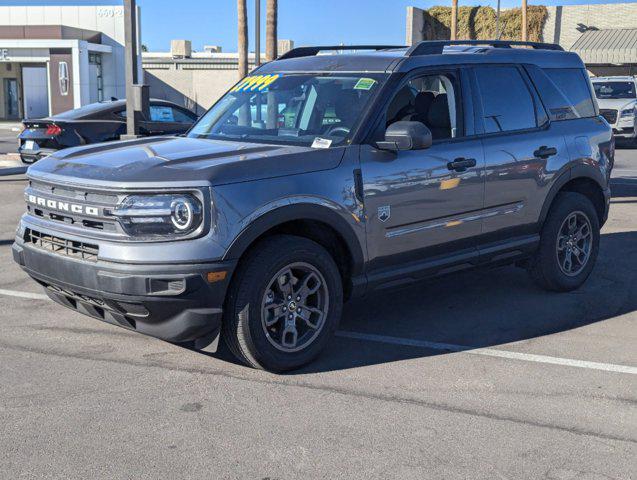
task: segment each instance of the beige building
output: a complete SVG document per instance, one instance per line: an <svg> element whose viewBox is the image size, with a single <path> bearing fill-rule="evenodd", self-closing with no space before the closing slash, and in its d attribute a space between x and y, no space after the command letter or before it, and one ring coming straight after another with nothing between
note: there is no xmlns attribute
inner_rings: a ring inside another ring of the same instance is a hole
<svg viewBox="0 0 637 480"><path fill-rule="evenodd" d="M125 94L124 51L124 11L122 6L61 6L52 1L50 6L0 6L0 119L15 119L44 117L112 97L123 98Z"/></svg>
<svg viewBox="0 0 637 480"><path fill-rule="evenodd" d="M615 4L607 4L547 6L548 15L542 31L543 42L560 44L565 50L576 51L586 63L590 72L596 75L618 75L637 74L637 3L619 3ZM425 28L425 11L416 7L407 7L406 40L409 45L423 40Z"/></svg>
<svg viewBox="0 0 637 480"><path fill-rule="evenodd" d="M150 97L169 100L186 107L199 114L204 112L233 85L238 81L238 53L223 53L218 46L205 46L203 52L193 52L190 41L184 40L172 40L170 52L144 52L142 58L144 73L144 82L150 86ZM293 42L289 40L279 40L279 55L293 48ZM255 68L255 54L249 54L249 69ZM261 54L262 60L266 55Z"/></svg>

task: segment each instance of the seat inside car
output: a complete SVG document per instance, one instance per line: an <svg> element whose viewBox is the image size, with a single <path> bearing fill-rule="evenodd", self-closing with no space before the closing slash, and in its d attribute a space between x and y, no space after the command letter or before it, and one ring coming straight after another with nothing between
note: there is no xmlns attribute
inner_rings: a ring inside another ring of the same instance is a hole
<svg viewBox="0 0 637 480"><path fill-rule="evenodd" d="M449 107L447 94L439 93L433 100L429 108L427 115L427 121L423 122L428 126L432 133L432 137L434 140L439 139L451 138L451 124L449 112Z"/></svg>

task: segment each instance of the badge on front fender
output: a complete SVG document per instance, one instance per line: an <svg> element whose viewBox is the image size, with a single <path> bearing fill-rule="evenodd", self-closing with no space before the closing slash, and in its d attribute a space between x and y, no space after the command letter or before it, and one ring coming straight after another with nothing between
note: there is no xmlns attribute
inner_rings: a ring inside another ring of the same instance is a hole
<svg viewBox="0 0 637 480"><path fill-rule="evenodd" d="M391 214L391 208L388 204L387 206L382 206L378 207L378 218L381 222L385 222L390 218Z"/></svg>

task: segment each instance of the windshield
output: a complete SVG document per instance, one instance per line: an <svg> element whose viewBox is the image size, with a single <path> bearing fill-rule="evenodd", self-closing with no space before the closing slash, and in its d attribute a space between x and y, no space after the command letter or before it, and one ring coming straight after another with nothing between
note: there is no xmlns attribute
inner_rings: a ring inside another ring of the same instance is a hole
<svg viewBox="0 0 637 480"><path fill-rule="evenodd" d="M356 128L367 105L387 76L376 74L282 74L248 76L236 85L209 110L195 125L189 133L189 137L300 145L326 148L345 143Z"/></svg>
<svg viewBox="0 0 637 480"><path fill-rule="evenodd" d="M593 82L595 94L598 99L632 99L637 98L635 86L634 82L620 82L616 81L614 82Z"/></svg>

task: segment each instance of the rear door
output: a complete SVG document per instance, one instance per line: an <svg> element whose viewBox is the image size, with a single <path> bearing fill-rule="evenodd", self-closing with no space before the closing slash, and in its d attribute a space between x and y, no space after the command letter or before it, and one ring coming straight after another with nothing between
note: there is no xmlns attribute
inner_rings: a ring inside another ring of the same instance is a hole
<svg viewBox="0 0 637 480"><path fill-rule="evenodd" d="M486 163L485 206L492 214L483 218L481 244L500 241L533 233L545 197L545 193L555 172L568 162L569 157L562 130L551 124L535 88L522 67L513 65L486 65L472 68L476 88L478 92L476 104L476 123L484 132L482 139Z"/></svg>

